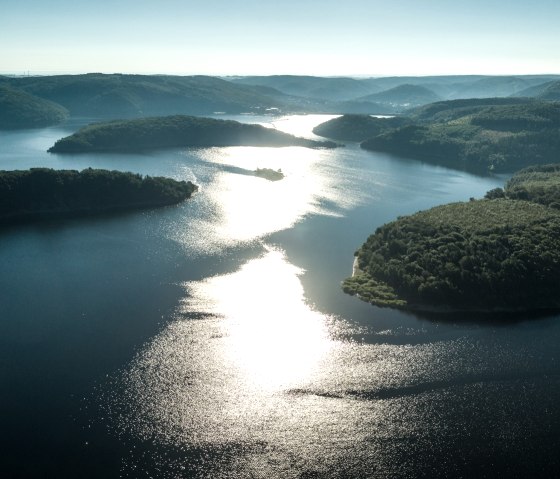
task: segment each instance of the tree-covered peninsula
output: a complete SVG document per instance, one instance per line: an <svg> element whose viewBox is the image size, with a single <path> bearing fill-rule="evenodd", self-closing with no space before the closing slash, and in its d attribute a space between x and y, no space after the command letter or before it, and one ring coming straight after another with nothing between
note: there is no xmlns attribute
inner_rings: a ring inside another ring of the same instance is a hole
<svg viewBox="0 0 560 479"><path fill-rule="evenodd" d="M188 181L178 181L168 178L143 176L138 174L89 168L81 171L69 170L56 170L45 168L33 168L29 170L17 171L0 171L0 223L4 224L45 219L54 217L77 216L129 209L139 209L176 204L188 198L197 190L197 186Z"/></svg>
<svg viewBox="0 0 560 479"><path fill-rule="evenodd" d="M493 190L482 200L444 205L401 218L378 228L356 253L355 274L343 282L343 290L375 305L414 310L518 311L560 308L560 210L554 207L552 201L542 200L547 194L540 194L543 188L551 192L557 189L560 165L525 170L512 178L504 191ZM524 189L530 193L526 195L518 195ZM547 173L547 168L552 170L552 179ZM534 203L531 198L546 204Z"/></svg>
<svg viewBox="0 0 560 479"><path fill-rule="evenodd" d="M369 130L372 134L360 144L366 150L392 153L469 171L484 172L511 172L532 164L547 163L557 160L560 154L560 102L540 101L531 99L509 98L475 99L438 102L409 111L407 115L408 121L400 119L404 124L392 126L388 120L378 120L379 127L366 117L346 116L317 127L315 131L320 135L336 139L349 136L348 132L355 131L355 138L363 137Z"/></svg>
<svg viewBox="0 0 560 479"><path fill-rule="evenodd" d="M320 136L340 141L350 141L361 142L380 134L411 123L411 120L405 117L374 117L370 115L347 114L342 116L332 119L317 126L313 129L313 133Z"/></svg>
<svg viewBox="0 0 560 479"><path fill-rule="evenodd" d="M333 148L338 145L330 141L322 142L301 138L273 129L254 124L246 124L235 121L180 115L106 122L89 125L70 136L58 140L48 151L56 153L109 152L129 151L181 147L253 146L268 146L272 147L299 146L314 148Z"/></svg>
<svg viewBox="0 0 560 479"><path fill-rule="evenodd" d="M548 165L539 165L526 168L518 172L506 183L505 190L502 195L510 199L517 199L530 201L552 207L560 210L560 164L550 164ZM493 190L486 195L491 197L492 194L500 196L500 191Z"/></svg>

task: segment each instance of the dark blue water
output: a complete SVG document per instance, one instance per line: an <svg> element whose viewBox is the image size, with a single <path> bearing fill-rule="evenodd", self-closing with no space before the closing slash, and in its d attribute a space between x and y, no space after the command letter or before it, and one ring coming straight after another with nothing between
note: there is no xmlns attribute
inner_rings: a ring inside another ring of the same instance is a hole
<svg viewBox="0 0 560 479"><path fill-rule="evenodd" d="M484 178L395 157L364 152L354 145L336 150L229 148L156 152L144 155L48 155L45 149L76 126L1 134L0 169L46 166L62 168L102 167L193 180L202 187L197 195L180 206L81 220L48 222L0 231L0 462L4 477L111 477L220 478L272 477L285 478L353 477L554 477L560 471L559 350L560 328L558 318L421 317L371 306L341 293L340 282L351 273L352 254L376 227L399 216L446 202L467 200L503 183L503 178ZM320 118L309 116L274 120L275 127L305 135ZM256 167L282 168L286 179L273 183L250 175ZM267 118L244 119L269 123Z"/></svg>

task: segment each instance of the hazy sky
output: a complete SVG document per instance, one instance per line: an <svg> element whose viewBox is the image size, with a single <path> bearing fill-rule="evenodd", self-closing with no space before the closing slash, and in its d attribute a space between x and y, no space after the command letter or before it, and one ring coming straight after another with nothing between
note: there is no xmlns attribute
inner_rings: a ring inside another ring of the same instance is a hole
<svg viewBox="0 0 560 479"><path fill-rule="evenodd" d="M0 73L116 72L234 75L239 74L385 75L560 73L560 0L283 0L0 0Z"/></svg>

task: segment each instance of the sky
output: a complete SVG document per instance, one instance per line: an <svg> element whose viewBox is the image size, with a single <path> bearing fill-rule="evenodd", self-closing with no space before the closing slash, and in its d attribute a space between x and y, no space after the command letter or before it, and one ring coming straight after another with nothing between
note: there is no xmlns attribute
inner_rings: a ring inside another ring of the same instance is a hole
<svg viewBox="0 0 560 479"><path fill-rule="evenodd" d="M88 72L232 75L259 75L286 74L332 76L432 75L451 74L517 74L560 73L560 0L315 0L0 0L0 73L25 74L84 73Z"/></svg>

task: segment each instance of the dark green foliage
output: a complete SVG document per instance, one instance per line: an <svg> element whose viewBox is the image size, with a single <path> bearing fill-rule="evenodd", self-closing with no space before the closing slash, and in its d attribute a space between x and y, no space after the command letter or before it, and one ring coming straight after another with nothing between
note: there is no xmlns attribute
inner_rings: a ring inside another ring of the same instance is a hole
<svg viewBox="0 0 560 479"><path fill-rule="evenodd" d="M218 111L233 113L252 111L261 111L267 108L284 106L283 102L277 98L249 86L235 84L218 78L203 76L129 75L117 74L107 75L96 73L82 75L65 75L41 77L12 78L6 80L12 85L36 96L56 102L68 109L73 116L80 116L106 118L116 118L186 113L193 114L208 114Z"/></svg>
<svg viewBox="0 0 560 479"><path fill-rule="evenodd" d="M348 114L337 118L332 119L317 126L312 130L317 135L341 141L362 141L387 131L404 125L411 122L408 118L400 117L382 118L378 118L367 115L353 115Z"/></svg>
<svg viewBox="0 0 560 479"><path fill-rule="evenodd" d="M374 151L385 151L423 159L453 167L474 171L511 171L532 164L556 161L560 153L560 103L513 99L490 99L486 100L458 100L430 105L414 112L417 123L387 131L367 140L362 143L362 148Z"/></svg>
<svg viewBox="0 0 560 479"><path fill-rule="evenodd" d="M505 193L503 189L501 188L495 188L493 189L488 191L485 195L485 199L496 199L505 198Z"/></svg>
<svg viewBox="0 0 560 479"><path fill-rule="evenodd" d="M522 170L517 173L506 183L505 194L508 198L530 201L556 208L560 208L560 164L551 164L528 167Z"/></svg>
<svg viewBox="0 0 560 479"><path fill-rule="evenodd" d="M258 125L243 124L235 121L177 115L175 116L116 121L89 125L70 136L58 140L48 152L65 153L73 153L97 151L125 151L177 147L244 146L297 146L334 148L336 144L329 142L319 142L298 137Z"/></svg>
<svg viewBox="0 0 560 479"><path fill-rule="evenodd" d="M34 96L26 92L9 87L0 85L0 129L12 129L35 128L53 125L63 121L68 117L68 112L61 106L49 101Z"/></svg>
<svg viewBox="0 0 560 479"><path fill-rule="evenodd" d="M471 124L479 126L491 130L519 133L520 132L538 132L544 129L556 128L560 128L560 103L538 102L532 102L523 104L495 106L486 107L475 113L471 119Z"/></svg>
<svg viewBox="0 0 560 479"><path fill-rule="evenodd" d="M38 219L48 217L84 214L123 209L142 208L175 204L189 197L198 188L190 182L180 181L162 177L143 177L137 174L88 168L80 172L72 170L56 170L44 168L35 168L25 171L0 171L0 223L6 223Z"/></svg>
<svg viewBox="0 0 560 479"><path fill-rule="evenodd" d="M461 99L437 102L406 111L412 119L422 122L445 122L463 117L481 111L481 109L491 106L504 106L529 104L536 101L528 98L469 98L465 99Z"/></svg>
<svg viewBox="0 0 560 479"><path fill-rule="evenodd" d="M364 301L369 302L377 306L384 307L402 308L406 307L407 302L399 297L393 288L389 284L377 280L368 274L361 273L347 279L342 283L342 288L345 293L352 295L357 295Z"/></svg>
<svg viewBox="0 0 560 479"><path fill-rule="evenodd" d="M351 294L359 294L375 305L389 305L412 308L442 308L472 310L560 308L560 212L529 202L499 199L475 201L445 205L402 218L378 228L358 251L359 266L363 273L344 282L344 290ZM374 288L364 295L363 288L369 278L373 280ZM386 291L379 297L380 284ZM393 292L394 298L387 297L387 291Z"/></svg>

